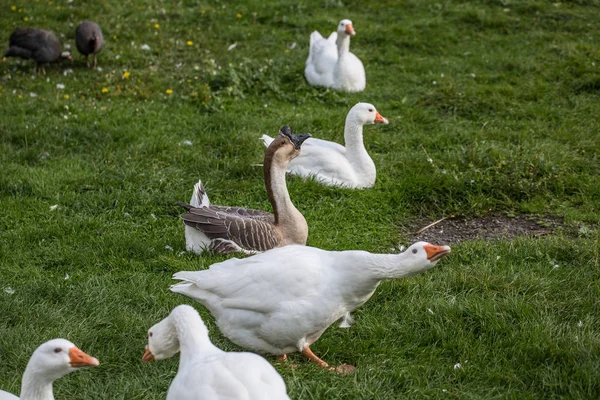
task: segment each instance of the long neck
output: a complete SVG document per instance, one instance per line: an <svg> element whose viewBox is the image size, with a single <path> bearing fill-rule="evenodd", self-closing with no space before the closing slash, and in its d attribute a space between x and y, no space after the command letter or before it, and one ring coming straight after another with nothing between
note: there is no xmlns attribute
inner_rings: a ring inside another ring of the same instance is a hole
<svg viewBox="0 0 600 400"><path fill-rule="evenodd" d="M29 364L26 369L23 376L22 381L20 397L20 400L54 400L53 391L53 382L55 379L47 376L41 371L33 365Z"/></svg>
<svg viewBox="0 0 600 400"><path fill-rule="evenodd" d="M365 177L374 178L376 174L376 168L364 145L363 136L363 124L351 118L346 118L344 135L346 151L346 157L354 167L355 170L365 176Z"/></svg>
<svg viewBox="0 0 600 400"><path fill-rule="evenodd" d="M222 351L213 345L208 336L207 328L201 320L197 313L193 312L187 312L178 313L171 314L171 322L175 329L178 339L180 347L180 366L188 363L197 357L203 355L212 354L221 352Z"/></svg>
<svg viewBox="0 0 600 400"><path fill-rule="evenodd" d="M269 200L274 210L275 224L278 225L295 224L299 217L304 218L301 214L295 207L291 201L287 188L286 179L286 170L290 161L281 161L273 154L265 154L264 163L264 179Z"/></svg>
<svg viewBox="0 0 600 400"><path fill-rule="evenodd" d="M342 58L346 56L349 52L350 42L350 36L342 32L338 32L338 36L336 40L337 47L338 51L338 58Z"/></svg>

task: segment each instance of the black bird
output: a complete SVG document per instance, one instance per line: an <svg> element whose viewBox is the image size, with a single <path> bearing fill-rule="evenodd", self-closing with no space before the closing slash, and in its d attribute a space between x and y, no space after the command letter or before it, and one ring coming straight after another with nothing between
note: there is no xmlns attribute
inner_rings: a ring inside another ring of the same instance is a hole
<svg viewBox="0 0 600 400"><path fill-rule="evenodd" d="M100 26L96 23L91 21L85 20L76 28L76 45L79 52L86 57L87 68L91 66L88 60L88 55L93 54L94 58L93 68L97 68L97 55L102 49L104 45L103 35Z"/></svg>
<svg viewBox="0 0 600 400"><path fill-rule="evenodd" d="M55 63L67 59L71 60L71 53L67 51L61 53L61 43L54 33L45 30L34 28L17 28L11 35L9 41L9 48L4 55L4 57L20 57L24 59L32 59L36 61L36 71L45 74L44 63Z"/></svg>

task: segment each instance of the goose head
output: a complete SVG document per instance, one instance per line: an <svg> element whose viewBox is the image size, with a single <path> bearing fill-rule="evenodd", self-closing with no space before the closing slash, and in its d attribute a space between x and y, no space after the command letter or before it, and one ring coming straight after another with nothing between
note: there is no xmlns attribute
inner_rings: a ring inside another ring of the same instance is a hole
<svg viewBox="0 0 600 400"><path fill-rule="evenodd" d="M451 249L449 246L439 246L424 242L417 242L408 247L403 254L405 262L412 265L412 269L419 271L423 271L431 268L443 257L450 253Z"/></svg>
<svg viewBox="0 0 600 400"><path fill-rule="evenodd" d="M72 56L70 51L64 51L66 52L62 52L60 58L61 62L63 60L68 60L72 61Z"/></svg>
<svg viewBox="0 0 600 400"><path fill-rule="evenodd" d="M342 34L351 36L355 35L355 32L353 26L352 21L348 19L342 19L338 25L337 32L340 37Z"/></svg>
<svg viewBox="0 0 600 400"><path fill-rule="evenodd" d="M351 121L357 123L361 125L373 124L377 123L388 124L388 120L382 116L372 104L366 103L361 102L352 107L347 116L347 121Z"/></svg>
<svg viewBox="0 0 600 400"><path fill-rule="evenodd" d="M275 160L289 162L299 154L302 143L312 135L308 134L294 134L289 126L285 126L280 129L278 136L273 141L267 149L267 154L270 153Z"/></svg>
<svg viewBox="0 0 600 400"><path fill-rule="evenodd" d="M63 339L54 339L40 345L34 352L28 364L27 368L33 371L38 371L50 380L55 380L82 367L93 366L99 366L99 360L85 353L78 348L70 341Z"/></svg>
<svg viewBox="0 0 600 400"><path fill-rule="evenodd" d="M179 352L180 346L177 333L171 321L169 316L151 327L148 331L148 343L142 358L145 363L153 360L161 360L170 358Z"/></svg>

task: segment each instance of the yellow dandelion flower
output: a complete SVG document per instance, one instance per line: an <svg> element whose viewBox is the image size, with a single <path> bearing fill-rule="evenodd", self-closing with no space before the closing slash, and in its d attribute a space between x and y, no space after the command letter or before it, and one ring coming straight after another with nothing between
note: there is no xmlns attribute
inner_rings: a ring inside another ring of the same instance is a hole
<svg viewBox="0 0 600 400"><path fill-rule="evenodd" d="M160 28L160 24L157 23L153 26L157 29L159 29Z"/></svg>
<svg viewBox="0 0 600 400"><path fill-rule="evenodd" d="M289 49L285 49L284 51L285 53L289 53Z"/></svg>
<svg viewBox="0 0 600 400"><path fill-rule="evenodd" d="M48 4L49 5L53 5L53 1L49 1Z"/></svg>
<svg viewBox="0 0 600 400"><path fill-rule="evenodd" d="M66 95L63 96L65 97L63 98L68 100L69 99L69 95L64 94Z"/></svg>
<svg viewBox="0 0 600 400"><path fill-rule="evenodd" d="M21 8L19 8L18 11L20 13L24 10Z"/></svg>
<svg viewBox="0 0 600 400"><path fill-rule="evenodd" d="M23 97L20 93L18 96L19 99L22 99Z"/></svg>
<svg viewBox="0 0 600 400"><path fill-rule="evenodd" d="M193 45L193 41L189 40L188 39L187 44L188 46L192 46Z"/></svg>
<svg viewBox="0 0 600 400"><path fill-rule="evenodd" d="M241 13L237 13L236 16L238 18L242 18L242 14Z"/></svg>
<svg viewBox="0 0 600 400"><path fill-rule="evenodd" d="M173 93L173 90L171 89L167 89L166 92L169 96L170 95Z"/></svg>
<svg viewBox="0 0 600 400"><path fill-rule="evenodd" d="M17 7L13 5L12 7L11 5L11 11L16 11L17 9Z"/></svg>
<svg viewBox="0 0 600 400"><path fill-rule="evenodd" d="M117 39L117 36L115 35L113 35L112 39L115 40Z"/></svg>
<svg viewBox="0 0 600 400"><path fill-rule="evenodd" d="M123 79L129 79L130 75L130 72L126 71L123 74Z"/></svg>
<svg viewBox="0 0 600 400"><path fill-rule="evenodd" d="M102 93L108 93L108 88L102 88Z"/></svg>
<svg viewBox="0 0 600 400"><path fill-rule="evenodd" d="M207 12L205 10L201 10L201 14L203 15Z"/></svg>
<svg viewBox="0 0 600 400"><path fill-rule="evenodd" d="M28 21L30 19L28 17L24 17L23 19L24 21Z"/></svg>
<svg viewBox="0 0 600 400"><path fill-rule="evenodd" d="M2 57L1 61L2 59L2 62L4 62L8 59L6 57Z"/></svg>

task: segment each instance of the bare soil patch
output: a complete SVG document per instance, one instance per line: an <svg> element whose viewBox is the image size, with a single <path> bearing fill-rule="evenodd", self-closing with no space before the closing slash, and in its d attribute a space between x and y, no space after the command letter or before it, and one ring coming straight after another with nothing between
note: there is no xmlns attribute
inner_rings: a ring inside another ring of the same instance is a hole
<svg viewBox="0 0 600 400"><path fill-rule="evenodd" d="M528 214L523 214L512 216L497 214L492 214L479 217L471 218L459 217L446 219L418 233L421 229L434 222L425 220L415 221L408 229L407 235L410 242L419 241L426 241L434 243L449 244L468 240L485 239L483 240L507 239L519 236L542 236L550 234L564 225L563 219L558 217L543 216Z"/></svg>

